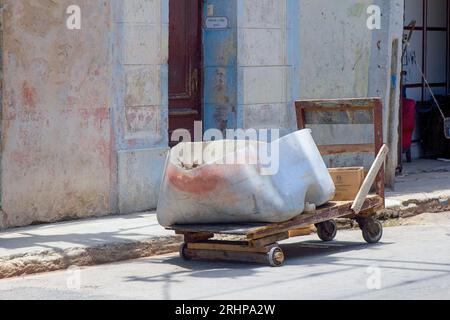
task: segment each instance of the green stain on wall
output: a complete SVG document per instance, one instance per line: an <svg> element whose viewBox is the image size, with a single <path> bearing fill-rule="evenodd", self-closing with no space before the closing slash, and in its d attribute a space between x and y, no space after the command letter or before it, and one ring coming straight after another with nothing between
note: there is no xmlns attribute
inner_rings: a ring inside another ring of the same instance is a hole
<svg viewBox="0 0 450 320"><path fill-rule="evenodd" d="M367 8L367 4L365 3L357 3L348 8L348 16L359 17L360 17L366 12Z"/></svg>
<svg viewBox="0 0 450 320"><path fill-rule="evenodd" d="M354 71L354 84L353 88L355 97L360 97L368 95L369 72L370 58L370 48L362 46L355 49L355 63L353 67Z"/></svg>

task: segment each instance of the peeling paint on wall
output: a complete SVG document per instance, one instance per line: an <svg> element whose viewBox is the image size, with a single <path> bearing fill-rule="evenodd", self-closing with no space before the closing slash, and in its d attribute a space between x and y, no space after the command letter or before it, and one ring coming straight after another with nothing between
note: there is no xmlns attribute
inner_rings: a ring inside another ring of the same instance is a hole
<svg viewBox="0 0 450 320"><path fill-rule="evenodd" d="M109 82L111 78L109 49L110 9L107 0L87 0L79 1L83 11L83 28L79 31L69 31L65 26L65 8L72 3L68 0L57 1L4 0L3 16L4 20L4 88L2 150L2 185L7 187L2 189L2 203L3 217L1 223L3 227L19 226L33 223L105 214L110 213L110 175L112 164L110 101Z"/></svg>
<svg viewBox="0 0 450 320"><path fill-rule="evenodd" d="M230 128L236 128L237 80L237 29L236 0L225 1L217 0L208 0L203 9L203 21L208 16L208 7L213 6L215 16L228 17L228 26L224 29L209 29L203 24L203 41L204 91L203 103L204 117L204 129L215 128L224 131Z"/></svg>
<svg viewBox="0 0 450 320"><path fill-rule="evenodd" d="M3 89L4 85L3 70L3 15L4 5L3 0L0 0L0 119L3 120ZM3 144L0 142L0 217L2 214L2 171L3 173L2 166ZM3 121L0 121L0 141L2 141L3 131ZM0 227L2 224L0 221ZM4 216L0 218L3 219Z"/></svg>

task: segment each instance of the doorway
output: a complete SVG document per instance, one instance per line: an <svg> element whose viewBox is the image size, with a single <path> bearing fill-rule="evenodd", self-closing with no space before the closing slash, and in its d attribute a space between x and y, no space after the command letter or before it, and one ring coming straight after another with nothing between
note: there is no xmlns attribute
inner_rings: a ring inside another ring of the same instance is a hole
<svg viewBox="0 0 450 320"><path fill-rule="evenodd" d="M448 64L449 12L448 12L449 0L405 0L405 23L404 28L406 36L412 32L409 46L404 61L404 69L406 72L405 88L409 96L420 102L426 101L430 99L430 93L421 74L422 71L434 93L442 95L447 94L449 89ZM420 68L415 68L412 64L416 64Z"/></svg>
<svg viewBox="0 0 450 320"><path fill-rule="evenodd" d="M202 0L170 0L169 3L169 113L169 140L171 147L178 142L171 142L172 133L178 129L185 129L189 131L193 139L194 135L194 122L202 120L202 72L201 7Z"/></svg>
<svg viewBox="0 0 450 320"><path fill-rule="evenodd" d="M450 116L450 0L405 0L404 23L404 50L402 62L402 89L401 138L399 143L403 152L400 165L404 164L406 168L418 168L423 171L428 171L445 167L450 167L450 140L446 139L444 133L444 126L441 111L446 117Z"/></svg>

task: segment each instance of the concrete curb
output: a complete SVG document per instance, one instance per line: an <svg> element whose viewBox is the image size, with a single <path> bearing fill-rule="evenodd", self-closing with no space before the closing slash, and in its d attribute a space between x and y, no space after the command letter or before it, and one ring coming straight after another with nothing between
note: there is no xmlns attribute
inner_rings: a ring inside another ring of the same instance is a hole
<svg viewBox="0 0 450 320"><path fill-rule="evenodd" d="M175 252L178 251L180 245L183 239L182 236L169 236L154 238L147 241L126 242L103 245L93 247L71 248L60 252L54 251L44 251L0 258L0 279L1 279L66 269L72 266L89 266L128 260Z"/></svg>
<svg viewBox="0 0 450 320"><path fill-rule="evenodd" d="M382 220L392 219L399 218L406 218L418 215L424 213L437 213L446 211L450 211L450 198L443 198L438 197L434 198L430 198L421 200L417 200L413 199L404 201L398 206L390 206L383 210L378 213L378 218Z"/></svg>
<svg viewBox="0 0 450 320"><path fill-rule="evenodd" d="M418 200L407 200L398 205L390 206L378 212L376 217L385 225L387 221L397 221L419 215L425 213L438 213L450 211L450 203L449 199L437 198L428 198L430 199ZM341 230L358 228L358 224L354 221L346 219L337 219L338 227Z"/></svg>

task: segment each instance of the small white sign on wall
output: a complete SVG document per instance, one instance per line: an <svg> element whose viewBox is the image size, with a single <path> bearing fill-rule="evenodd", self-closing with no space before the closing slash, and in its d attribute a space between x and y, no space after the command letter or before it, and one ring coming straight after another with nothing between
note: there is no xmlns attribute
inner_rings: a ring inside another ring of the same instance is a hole
<svg viewBox="0 0 450 320"><path fill-rule="evenodd" d="M229 23L227 17L207 17L205 23L205 27L208 29L224 29L228 28Z"/></svg>

